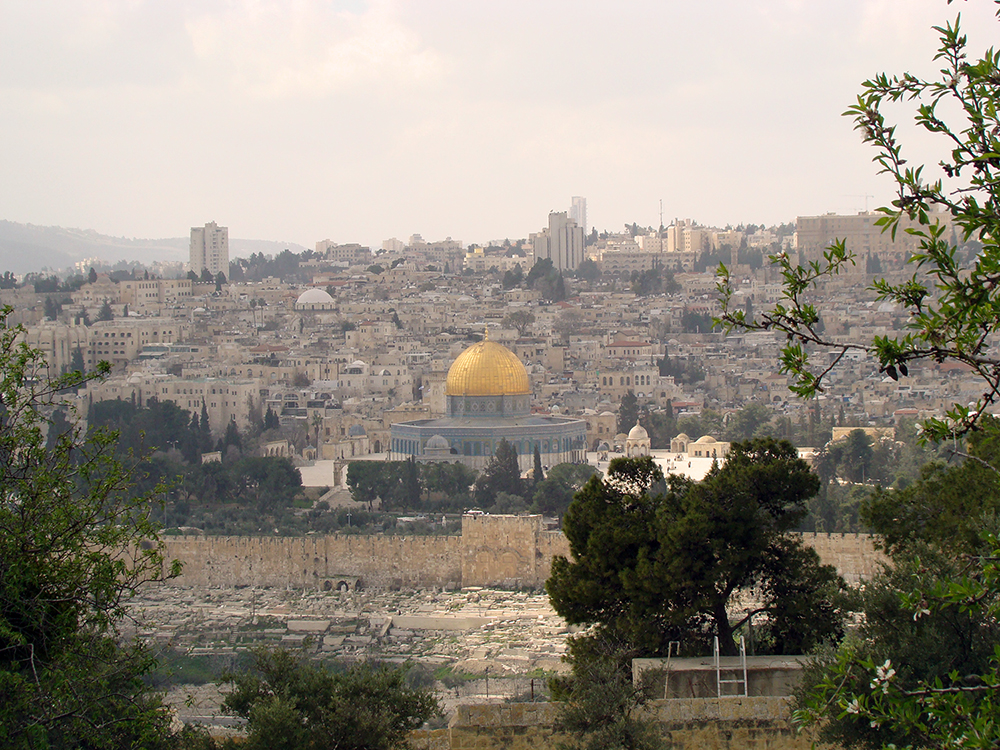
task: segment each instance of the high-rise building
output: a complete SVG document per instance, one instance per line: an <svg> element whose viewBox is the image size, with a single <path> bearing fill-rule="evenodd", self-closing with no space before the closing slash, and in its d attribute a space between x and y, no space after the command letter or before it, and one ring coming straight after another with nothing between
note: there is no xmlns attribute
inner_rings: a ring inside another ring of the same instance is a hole
<svg viewBox="0 0 1000 750"><path fill-rule="evenodd" d="M541 232L531 234L530 238L533 245L534 261L537 262L545 258L551 259L555 269L562 271L572 271L577 269L584 259L584 230L575 221L567 216L567 212L550 212L549 217L549 226Z"/></svg>
<svg viewBox="0 0 1000 750"><path fill-rule="evenodd" d="M215 277L221 272L228 278L229 272L229 248L228 227L219 227L215 222L211 222L202 227L191 227L190 244L190 269L200 276L205 268Z"/></svg>
<svg viewBox="0 0 1000 750"><path fill-rule="evenodd" d="M574 196L571 200L571 206L569 212L569 218L574 220L579 227L582 228L585 238L588 232L587 217L586 197Z"/></svg>

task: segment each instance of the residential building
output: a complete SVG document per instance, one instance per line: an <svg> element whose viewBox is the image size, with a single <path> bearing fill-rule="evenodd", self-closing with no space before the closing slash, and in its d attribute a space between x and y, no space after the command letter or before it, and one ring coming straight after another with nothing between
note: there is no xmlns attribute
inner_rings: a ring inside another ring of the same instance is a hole
<svg viewBox="0 0 1000 750"><path fill-rule="evenodd" d="M560 271L571 271L576 269L584 259L584 230L574 220L568 217L567 212L551 212L549 216L549 226L541 232L532 234L530 238L532 242L535 262L547 258L551 259L554 267Z"/></svg>
<svg viewBox="0 0 1000 750"><path fill-rule="evenodd" d="M229 277L229 243L228 228L218 226L215 222L211 222L202 227L191 227L190 244L190 269L200 276L206 268L215 278L220 272Z"/></svg>

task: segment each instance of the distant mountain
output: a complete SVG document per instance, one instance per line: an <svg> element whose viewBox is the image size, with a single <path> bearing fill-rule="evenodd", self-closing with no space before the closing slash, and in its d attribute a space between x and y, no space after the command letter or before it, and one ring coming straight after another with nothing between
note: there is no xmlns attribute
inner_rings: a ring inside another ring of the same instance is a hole
<svg viewBox="0 0 1000 750"><path fill-rule="evenodd" d="M144 239L106 236L91 230L40 226L0 220L0 273L7 271L18 274L47 270L60 271L88 258L96 258L108 264L114 264L120 261L136 261L147 265L157 261L187 262L189 255L189 238ZM299 253L307 248L295 243L248 239L244 240L230 238L230 257L244 256L258 252L273 256L285 249Z"/></svg>

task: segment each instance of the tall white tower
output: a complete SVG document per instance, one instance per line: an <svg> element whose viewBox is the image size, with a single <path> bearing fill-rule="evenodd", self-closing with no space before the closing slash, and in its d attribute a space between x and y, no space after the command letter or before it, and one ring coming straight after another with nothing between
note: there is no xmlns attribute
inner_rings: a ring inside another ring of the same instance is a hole
<svg viewBox="0 0 1000 750"><path fill-rule="evenodd" d="M221 272L228 278L229 272L229 250L228 227L219 227L215 222L211 222L202 227L191 227L190 244L190 269L200 276L205 268L215 277Z"/></svg>
<svg viewBox="0 0 1000 750"><path fill-rule="evenodd" d="M586 197L574 196L571 200L571 206L569 212L569 218L575 221L577 225L582 228L585 238L588 232L587 217Z"/></svg>

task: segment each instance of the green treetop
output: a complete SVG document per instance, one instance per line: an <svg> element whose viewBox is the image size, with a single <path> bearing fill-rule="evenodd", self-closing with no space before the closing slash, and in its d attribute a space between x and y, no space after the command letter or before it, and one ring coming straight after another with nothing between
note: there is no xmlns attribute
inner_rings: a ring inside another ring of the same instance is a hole
<svg viewBox="0 0 1000 750"><path fill-rule="evenodd" d="M622 633L649 654L666 653L668 641L681 641L684 649L705 653L712 636L717 636L723 654L736 654L735 631L757 616L760 649L781 653L799 653L840 633L840 617L833 598L841 584L832 568L820 565L815 553L787 534L804 515L805 501L817 491L818 481L790 444L768 438L734 444L723 468L715 467L700 484L673 475L667 481L651 458L613 460L604 479L593 477L578 493L562 521L573 558L555 557L547 588L555 609L572 624L599 623ZM754 592L761 606L732 622L729 617L732 598L739 592Z"/></svg>

